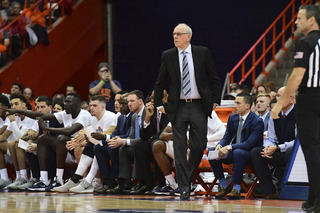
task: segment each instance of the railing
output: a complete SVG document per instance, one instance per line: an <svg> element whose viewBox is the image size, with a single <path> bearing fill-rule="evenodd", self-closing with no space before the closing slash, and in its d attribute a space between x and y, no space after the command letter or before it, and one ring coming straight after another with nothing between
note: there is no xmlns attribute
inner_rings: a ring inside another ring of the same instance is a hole
<svg viewBox="0 0 320 213"><path fill-rule="evenodd" d="M279 47L281 41L281 49L288 51L285 47L285 42L289 37L294 35L294 23L297 15L296 6L296 1L292 0L284 10L275 20L248 51L237 64L229 73L229 80L230 84L234 83L234 76L237 70L241 70L241 80L238 82L240 86L251 74L252 80L252 85L257 86L255 85L256 71L257 67L261 68L261 72L266 75L268 80L269 77L267 72L265 72L266 62L266 56L271 53L272 60L279 64L275 57L277 49L277 44ZM311 4L314 2L311 0L301 0L301 5ZM253 63L246 71L246 63ZM282 29L277 33L277 27ZM267 45L268 38L271 42ZM287 22L288 16L291 17ZM290 34L290 35L286 37L286 34ZM258 51L261 54L257 54Z"/></svg>
<svg viewBox="0 0 320 213"><path fill-rule="evenodd" d="M42 2L47 5L48 5L47 9L41 11L41 16L45 18L48 16L48 20L47 29L51 29L52 27L52 13L59 5L60 9L60 17L63 16L64 16L64 12L65 0L56 0L54 4L52 0L46 1L48 0L38 0L37 2L30 7L25 7L28 5L24 4L25 8L24 9L19 16L18 16L12 21L10 23L0 30L0 34L1 33L6 30L8 30L8 28L16 22L28 12L26 11L28 11L35 8L36 7ZM26 41L25 37L22 38L23 46L23 51L26 47ZM12 51L11 52L12 47L11 45L12 43L10 42L9 50L8 52L10 56ZM10 62L11 58L11 57L9 57L8 59ZM75 3L75 1L72 2Z"/></svg>

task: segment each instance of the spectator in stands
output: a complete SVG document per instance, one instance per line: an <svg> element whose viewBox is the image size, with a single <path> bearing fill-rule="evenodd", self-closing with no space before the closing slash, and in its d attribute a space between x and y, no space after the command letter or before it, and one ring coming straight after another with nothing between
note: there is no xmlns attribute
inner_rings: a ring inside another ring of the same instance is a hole
<svg viewBox="0 0 320 213"><path fill-rule="evenodd" d="M55 94L52 99L53 103L53 105L54 107L56 103L64 103L65 96L62 94Z"/></svg>
<svg viewBox="0 0 320 213"><path fill-rule="evenodd" d="M276 98L277 92L275 91L270 91L269 96L270 94L271 99L272 99Z"/></svg>
<svg viewBox="0 0 320 213"><path fill-rule="evenodd" d="M292 147L295 141L297 135L297 131L295 119L295 112L294 108L295 98L295 94L292 94L289 101L283 106L282 110L279 115L280 119L270 119L267 136L264 141L264 147L256 147L251 150L251 156L254 168L259 179L259 184L266 199L278 199L278 194L275 186L273 183L271 170L270 170L268 165L279 167L284 167L288 161L291 153ZM280 96L283 94L285 87L283 87L278 90L278 95Z"/></svg>
<svg viewBox="0 0 320 213"><path fill-rule="evenodd" d="M21 13L22 12L21 8L22 8L20 3L16 1L13 1L11 4L12 9L15 16L18 17Z"/></svg>
<svg viewBox="0 0 320 213"><path fill-rule="evenodd" d="M67 192L69 191L79 193L86 193L95 191L94 190L91 184L93 180L99 169L97 160L94 156L93 149L95 144L93 142L87 141L83 134L82 139L75 141L76 137L67 142L66 146L68 150L72 150L76 147L83 143L84 147L77 169L74 175L64 185L57 187L53 188L53 191L60 192ZM99 95L91 96L90 105L90 111L93 116L91 121L91 125L96 133L110 134L113 132L114 128L113 123L116 116L114 113L105 109L106 101L104 97ZM86 178L79 183L86 171L91 165L91 168L89 173ZM113 128L109 129L112 125ZM99 146L101 144L96 144Z"/></svg>
<svg viewBox="0 0 320 213"><path fill-rule="evenodd" d="M264 123L264 131L267 131L268 129L268 124L270 117L270 107L269 109L270 102L271 100L269 95L264 93L261 93L257 96L256 101L256 111L259 113L259 117L262 118L262 119Z"/></svg>
<svg viewBox="0 0 320 213"><path fill-rule="evenodd" d="M1 3L1 9L0 14L1 12L1 17L6 21L8 21L8 16L7 11L9 10L11 2L9 1L11 0L2 0Z"/></svg>
<svg viewBox="0 0 320 213"><path fill-rule="evenodd" d="M262 84L265 86L267 93L270 93L272 91L277 91L276 88L275 84L273 83L275 82L269 81L266 82Z"/></svg>
<svg viewBox="0 0 320 213"><path fill-rule="evenodd" d="M267 88L263 85L259 85L257 88L257 95L262 94L268 93L267 90Z"/></svg>
<svg viewBox="0 0 320 213"><path fill-rule="evenodd" d="M8 31L6 30L4 30L0 35L0 68L6 64L8 60L8 56L9 48L8 50L10 43L10 36ZM1 17L0 18L0 30L1 30L5 27L5 23Z"/></svg>
<svg viewBox="0 0 320 213"><path fill-rule="evenodd" d="M137 89L133 91L129 92L127 100L128 100L128 105L130 112L135 112L132 116L130 134L128 138L122 137L115 137L109 140L108 141L109 146L112 148L120 147L119 154L119 179L123 179L120 181L126 184L128 188L131 184L129 184L132 176L131 173L131 164L134 163L134 145L140 141L140 130L142 127L144 119L145 121L146 112L145 107L143 101L143 93ZM138 184L129 191L126 190L126 192L134 191L146 185L147 183L140 182L142 183ZM133 166L136 167L136 165Z"/></svg>
<svg viewBox="0 0 320 213"><path fill-rule="evenodd" d="M44 17L42 15L41 11L40 11L38 6L32 8L32 6L38 1L34 0L30 0L29 3L29 7L24 9L24 11L26 11L25 15L31 20L32 24L31 26L30 26L36 35L37 37L38 43L39 43L43 42L47 47L49 45L48 34L46 28L46 21Z"/></svg>
<svg viewBox="0 0 320 213"><path fill-rule="evenodd" d="M10 26L7 29L11 38L12 47L12 51L11 58L13 60L20 56L22 52L22 39L25 38L27 33L25 27L27 23L27 19L22 17L19 19ZM12 9L8 11L8 24L12 22L16 17L13 10Z"/></svg>
<svg viewBox="0 0 320 213"><path fill-rule="evenodd" d="M21 94L23 94L24 86L21 84L17 82L14 82L11 87L10 92L11 95L16 93Z"/></svg>
<svg viewBox="0 0 320 213"><path fill-rule="evenodd" d="M172 173L171 159L174 160L173 149L172 133L172 129L171 124L169 124L160 135L160 140L156 141L153 145L153 150L154 156L165 177L167 185L163 187L159 190L155 191L155 195L156 194L170 195L169 194L179 193L179 190L177 190L178 185L177 184ZM222 122L218 117L213 109L211 116L213 118L208 118L207 148L211 148L216 146L217 142L219 142L222 138L225 133L226 128Z"/></svg>
<svg viewBox="0 0 320 213"><path fill-rule="evenodd" d="M24 87L23 94L26 98L28 103L31 105L32 109L33 112L35 109L35 102L33 98L34 98L34 94L32 88L28 87L26 87L25 89Z"/></svg>
<svg viewBox="0 0 320 213"><path fill-rule="evenodd" d="M66 148L66 142L71 140L71 138L77 135L78 131L84 128L89 126L91 121L91 117L90 113L86 111L81 109L81 96L75 93L72 93L67 96L65 100L65 110L54 114L46 114L38 112L34 112L30 111L28 115L33 118L38 117L39 125L43 131L49 132L54 134L58 134L58 136L48 135L49 134L43 135L38 139L38 147L37 145L40 167L40 171L41 181L34 185L33 188L37 188L37 190L44 191L51 191L55 187L63 185L63 177L64 167L66 159L68 152ZM48 150L56 151L57 161L57 172L56 170L57 177L50 184L48 177L47 165L48 157ZM65 127L61 128L48 127L44 120L55 121L60 123Z"/></svg>
<svg viewBox="0 0 320 213"><path fill-rule="evenodd" d="M98 95L96 94L102 95L106 98L107 102L106 109L115 112L114 105L114 96L120 91L121 91L122 87L120 82L116 80L113 80L112 75L109 64L105 62L103 62L99 64L98 69L98 74L100 78L99 80L94 81L90 83L89 88L89 94L92 95Z"/></svg>
<svg viewBox="0 0 320 213"><path fill-rule="evenodd" d="M215 149L219 152L219 159L209 161L214 173L214 176L219 180L221 187L218 194L215 195L216 198L221 198L230 193L230 198L235 199L240 199L240 191L242 178L245 165L250 163L251 159L250 151L255 147L262 146L264 124L262 120L250 110L252 103L252 97L246 93L242 93L237 95L235 102L235 114L231 114L228 119L227 128L222 140L218 144ZM233 175L232 179L233 185L228 183L224 176L223 171L222 163L229 164L233 164ZM209 149L210 153L213 149Z"/></svg>
<svg viewBox="0 0 320 213"><path fill-rule="evenodd" d="M77 89L75 84L68 84L66 87L66 95L70 94L71 93L77 93Z"/></svg>
<svg viewBox="0 0 320 213"><path fill-rule="evenodd" d="M60 103L55 103L54 108L55 111L59 112L64 110L64 103L62 102Z"/></svg>
<svg viewBox="0 0 320 213"><path fill-rule="evenodd" d="M23 115L16 116L12 114L9 118L11 123L7 128L8 131L12 132L13 138L8 141L8 148L10 152L16 172L16 179L13 184L7 185L8 189L17 189L17 186L26 183L28 179L27 175L26 164L26 159L25 155L24 150L18 147L18 142L22 135L23 135L36 124L36 120L27 117ZM26 98L21 94L15 94L10 95L11 105L13 110L17 109L18 110L27 110L26 104L27 102ZM38 128L33 130L37 133Z"/></svg>
<svg viewBox="0 0 320 213"><path fill-rule="evenodd" d="M240 87L237 83L232 83L234 84L230 84L230 93L237 93L237 90L241 88Z"/></svg>
<svg viewBox="0 0 320 213"><path fill-rule="evenodd" d="M90 112L90 108L88 102L86 101L82 101L81 105L81 109L83 109L89 112Z"/></svg>

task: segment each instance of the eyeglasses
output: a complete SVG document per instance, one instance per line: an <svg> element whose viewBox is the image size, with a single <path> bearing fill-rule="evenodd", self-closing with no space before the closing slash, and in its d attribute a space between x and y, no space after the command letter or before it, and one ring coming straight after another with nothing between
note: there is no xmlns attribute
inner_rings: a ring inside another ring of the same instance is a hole
<svg viewBox="0 0 320 213"><path fill-rule="evenodd" d="M184 34L190 34L188 33L173 33L173 36L177 35L175 36L180 36Z"/></svg>
<svg viewBox="0 0 320 213"><path fill-rule="evenodd" d="M100 73L107 72L109 71L109 69L105 69L103 70L99 70Z"/></svg>

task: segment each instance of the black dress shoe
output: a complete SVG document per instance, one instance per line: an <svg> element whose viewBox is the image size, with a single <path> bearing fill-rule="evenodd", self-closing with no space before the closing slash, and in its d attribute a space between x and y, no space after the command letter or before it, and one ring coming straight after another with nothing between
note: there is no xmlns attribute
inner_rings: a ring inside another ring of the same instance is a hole
<svg viewBox="0 0 320 213"><path fill-rule="evenodd" d="M119 194L123 192L123 188L125 188L123 186L119 184L119 186L118 184L115 188L111 189L111 193L114 194Z"/></svg>
<svg viewBox="0 0 320 213"><path fill-rule="evenodd" d="M306 202L303 202L301 207L303 211L307 211L308 209L312 207L308 202L309 201L304 201Z"/></svg>
<svg viewBox="0 0 320 213"><path fill-rule="evenodd" d="M307 213L320 213L320 205L315 205L307 209L306 210Z"/></svg>
<svg viewBox="0 0 320 213"><path fill-rule="evenodd" d="M143 185L138 184L130 188L124 189L123 188L123 192L127 194L131 194L132 191L135 191L141 188Z"/></svg>
<svg viewBox="0 0 320 213"><path fill-rule="evenodd" d="M180 195L180 199L183 200L188 200L190 197L190 193L186 191L183 191Z"/></svg>
<svg viewBox="0 0 320 213"><path fill-rule="evenodd" d="M135 195L140 195L144 194L147 190L147 186L142 186L142 187L135 190L132 190L130 193L130 194Z"/></svg>

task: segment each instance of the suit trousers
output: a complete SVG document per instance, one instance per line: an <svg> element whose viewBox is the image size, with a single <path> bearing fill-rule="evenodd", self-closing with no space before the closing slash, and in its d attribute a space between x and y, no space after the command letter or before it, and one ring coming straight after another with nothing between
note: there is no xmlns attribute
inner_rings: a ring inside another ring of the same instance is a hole
<svg viewBox="0 0 320 213"><path fill-rule="evenodd" d="M240 149L236 149L231 152L229 152L229 153L225 159L215 160L210 160L209 162L213 170L214 174L214 176L218 179L224 178L222 163L227 164L233 164L233 171L232 182L235 184L241 184L243 177L243 173L245 166L246 165L250 165L251 163L251 156L250 151ZM212 148L208 150L211 151L209 150L214 150L214 148Z"/></svg>
<svg viewBox="0 0 320 213"><path fill-rule="evenodd" d="M264 195L269 195L275 193L276 193L276 188L272 181L272 170L270 170L268 165L272 165L276 167L284 167L288 161L292 149L290 148L285 152L275 152L272 156L274 157L270 158L265 158L261 156L261 152L264 147L256 147L251 150L251 157L254 168L259 180L259 185L261 188Z"/></svg>
<svg viewBox="0 0 320 213"><path fill-rule="evenodd" d="M119 178L127 179L131 179L132 178L131 165L132 164L134 163L134 148L131 146L124 146L119 148Z"/></svg>
<svg viewBox="0 0 320 213"><path fill-rule="evenodd" d="M115 148L113 149L106 145L102 146L98 144L93 146L93 152L96 157L99 167L100 175L102 179L114 180L118 178L119 172L119 148Z"/></svg>
<svg viewBox="0 0 320 213"><path fill-rule="evenodd" d="M304 154L305 159L307 168L309 185L308 205L320 205L320 186L319 182L320 172L320 159L319 155L320 151L320 88L313 88L303 89L301 88L297 97L296 112L296 119L299 138L302 150Z"/></svg>
<svg viewBox="0 0 320 213"><path fill-rule="evenodd" d="M151 142L142 140L139 140L138 142L134 144L134 154L135 164L134 168L135 178L137 178L141 180L148 180L150 183L153 179L153 174L151 170L150 164L153 160L153 154L151 146Z"/></svg>
<svg viewBox="0 0 320 213"><path fill-rule="evenodd" d="M173 136L173 146L174 150L175 166L178 184L180 192L186 191L190 193L190 186L193 180L194 174L198 167L202 159L203 153L206 147L207 141L207 116L203 107L202 102L199 100L194 102L186 102L180 101L176 114L175 120L172 122ZM189 150L190 148L189 160L187 160L187 135L188 127L190 127L189 132Z"/></svg>

